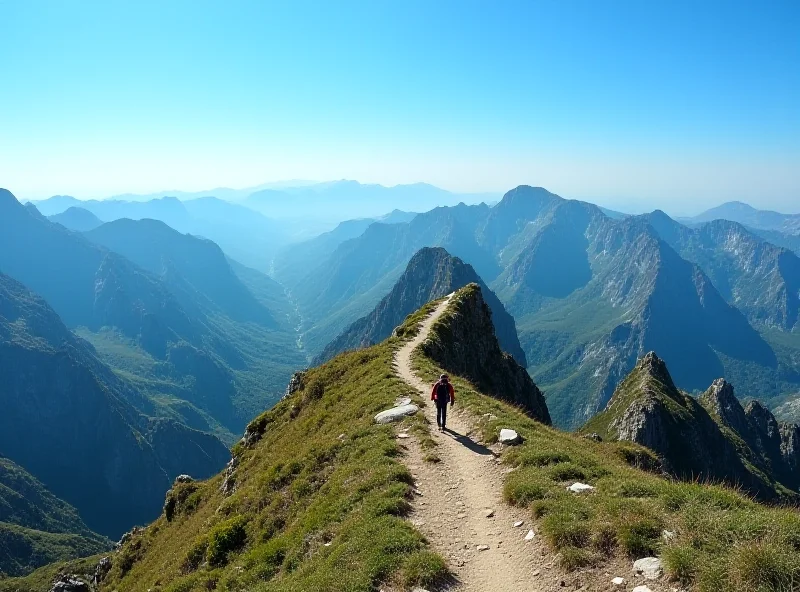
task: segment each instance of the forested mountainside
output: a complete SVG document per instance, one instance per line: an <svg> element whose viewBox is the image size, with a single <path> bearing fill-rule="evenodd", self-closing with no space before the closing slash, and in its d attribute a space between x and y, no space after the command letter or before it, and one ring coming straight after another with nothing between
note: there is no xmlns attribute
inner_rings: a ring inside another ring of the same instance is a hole
<svg viewBox="0 0 800 592"><path fill-rule="evenodd" d="M107 536L118 536L134 524L152 519L160 508L164 493L172 479L184 471L207 477L219 470L229 458L228 450L218 439L168 419L155 420L147 415L154 405L128 381L115 373L98 359L92 347L69 331L45 301L8 276L0 274L0 402L0 452L35 477L57 496L75 507L89 527Z"/></svg>
<svg viewBox="0 0 800 592"><path fill-rule="evenodd" d="M9 192L0 195L0 269L43 296L67 324L94 345L102 359L136 383L137 388L155 401L156 415L173 418L201 430L213 432L230 441L250 417L278 399L291 373L305 363L305 356L296 346L294 329L283 314L278 319L239 279L218 247L210 241L184 235L154 220L112 222L90 231L87 237L46 220L35 211L20 205Z"/></svg>
<svg viewBox="0 0 800 592"><path fill-rule="evenodd" d="M366 347L380 342L391 335L394 328L400 325L406 316L430 301L438 299L471 283L480 285L487 303L492 312L492 319L501 349L512 355L523 368L527 365L524 353L520 345L514 321L497 297L484 283L471 266L452 256L442 247L430 248L426 247L417 252L411 259L403 274L397 281L391 291L370 314L359 319L327 345L314 362L318 364L328 360L345 350Z"/></svg>
<svg viewBox="0 0 800 592"><path fill-rule="evenodd" d="M539 581L584 586L607 586L611 571L645 556L657 556L669 582L657 575L648 584L659 591L677 585L693 590L721 589L742 592L757 589L768 572L773 592L800 574L795 541L800 518L796 510L764 507L730 488L695 482L683 482L660 475L657 455L632 442L609 442L558 431L537 420L535 412L505 402L502 390L488 396L477 383L488 373L507 387L515 383L512 358L508 367L496 366L498 347L479 286L471 285L410 315L394 336L376 346L340 355L324 365L296 375L285 399L250 423L228 469L206 482L184 479L174 482L158 520L132 533L104 564L97 558L40 570L24 580L0 580L1 591L47 592L58 571L87 580L99 573L99 591L192 590L321 590L359 592L394 586L435 588L455 566L447 552L456 542L443 539L444 547L433 547L408 517L415 504L436 502L422 491L410 469L414 445L428 451L431 464L441 450L419 412L394 425L375 422L375 413L406 397L421 405L425 399L395 373L394 354L422 330L421 345L412 353L413 370L427 382L464 357L472 361L470 379L451 371L463 417L470 417L475 429L454 441L471 451L470 461L486 463L485 445L494 446L504 470L497 471L505 500L527 514L535 543L523 541L524 531L502 543L503 552L519 544L542 561ZM516 446L496 446L500 428L513 429L519 437ZM441 306L446 307L437 321L424 330L422 321ZM578 481L593 489L580 495L566 488ZM499 553L499 548L487 545L480 553ZM457 508L452 512L476 512L478 508ZM491 520L483 508L478 521Z"/></svg>
<svg viewBox="0 0 800 592"><path fill-rule="evenodd" d="M441 207L416 216L411 222L391 225L371 224L361 235L341 243L301 279L295 275L283 277L305 320L301 332L310 353L316 355L340 332L378 304L402 274L412 255L425 246L440 246L474 268L513 316L531 375L546 394L555 424L575 429L605 406L617 384L647 351L656 350L668 361L678 387L698 393L720 375L737 385L737 394L744 399L758 397L772 407L791 401L800 388L800 338L794 328L797 322L796 255L775 247L739 226L716 223L696 231L676 225L668 236L664 229L675 224L658 213L644 217L611 218L593 204L563 199L543 189L521 186L507 193L497 205Z"/></svg>
<svg viewBox="0 0 800 592"><path fill-rule="evenodd" d="M92 555L109 550L112 545L108 539L91 531L81 519L76 509L48 491L43 484L21 467L10 460L0 456L0 573L9 576L23 575L45 564Z"/></svg>
<svg viewBox="0 0 800 592"><path fill-rule="evenodd" d="M800 430L797 424L778 423L770 412L755 400L744 408L734 395L733 385L719 378L697 399L677 389L664 362L652 351L638 361L636 367L618 386L604 411L593 418L581 429L582 433L595 434L606 440L627 440L648 447L659 455L665 470L685 480L699 479L727 483L763 500L796 503L800 498Z"/></svg>

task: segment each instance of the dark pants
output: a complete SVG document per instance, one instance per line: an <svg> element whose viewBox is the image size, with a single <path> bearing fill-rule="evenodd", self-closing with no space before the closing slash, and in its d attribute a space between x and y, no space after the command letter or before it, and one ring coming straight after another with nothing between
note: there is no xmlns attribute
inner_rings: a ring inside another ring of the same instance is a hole
<svg viewBox="0 0 800 592"><path fill-rule="evenodd" d="M437 400L436 404L437 410L437 425L443 428L446 427L447 403L439 403Z"/></svg>

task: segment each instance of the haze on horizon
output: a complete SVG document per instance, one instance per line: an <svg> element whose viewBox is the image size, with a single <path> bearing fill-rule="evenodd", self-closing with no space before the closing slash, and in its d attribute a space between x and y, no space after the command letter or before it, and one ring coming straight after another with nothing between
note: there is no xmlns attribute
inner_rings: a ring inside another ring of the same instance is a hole
<svg viewBox="0 0 800 592"><path fill-rule="evenodd" d="M460 193L503 192L519 184L541 185L563 196L632 212L660 208L674 214L695 213L724 201L743 200L756 207L797 213L800 189L800 6L793 1L673 3L505 2L305 3L150 1L133 3L74 2L0 2L0 184L26 200L66 193L84 199L119 194L255 186L284 179L350 179L387 185L426 182Z"/></svg>

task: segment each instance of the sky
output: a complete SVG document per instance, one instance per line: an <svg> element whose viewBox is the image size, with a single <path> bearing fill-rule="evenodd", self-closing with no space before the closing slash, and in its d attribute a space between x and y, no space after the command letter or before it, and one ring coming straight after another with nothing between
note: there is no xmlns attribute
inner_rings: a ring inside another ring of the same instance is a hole
<svg viewBox="0 0 800 592"><path fill-rule="evenodd" d="M193 191L222 186L240 188L285 179L350 179L387 185L425 181L458 192L502 192L520 184L541 185L556 193L634 212L659 209L687 215L731 199L788 212L800 212L800 1L661 1L619 0L429 1L229 1L0 0L0 184L25 200L65 193L83 198L174 189Z"/></svg>

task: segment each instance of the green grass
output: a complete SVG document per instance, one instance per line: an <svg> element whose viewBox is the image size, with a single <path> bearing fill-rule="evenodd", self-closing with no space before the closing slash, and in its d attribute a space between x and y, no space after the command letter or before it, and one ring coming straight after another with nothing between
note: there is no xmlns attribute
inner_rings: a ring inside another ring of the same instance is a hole
<svg viewBox="0 0 800 592"><path fill-rule="evenodd" d="M413 478L402 462L394 426L374 425L373 416L402 396L412 396L411 388L392 374L392 353L402 340L397 339L369 349L345 354L305 375L304 388L251 422L252 429L264 435L252 448L237 446L236 490L228 498L221 492L222 474L206 482L181 484L172 491L166 513L132 539L114 557L114 567L100 589L119 592L226 591L282 591L325 590L354 592L375 590L383 583L399 586L429 585L446 575L445 561L429 549L425 539L403 516L408 511ZM406 420L406 429L427 435L426 419L420 414ZM36 571L26 583L40 576Z"/></svg>
<svg viewBox="0 0 800 592"><path fill-rule="evenodd" d="M576 434L562 432L532 420L519 409L478 393L470 383L451 375L460 405L479 419L478 430L485 442L496 442L500 427L514 428L525 440L522 445L504 450L503 462L514 468L504 484L504 497L509 503L529 509L542 534L566 570L593 565L613 557L631 560L654 554L663 557L669 577L696 591L726 590L732 592L788 592L800 590L800 512L796 509L763 506L723 486L674 481L635 467L658 465L651 451L630 443L595 442ZM412 359L416 371L431 381L443 371L417 351ZM595 492L575 496L565 488L576 480L595 486ZM675 537L666 542L663 530L675 532Z"/></svg>

